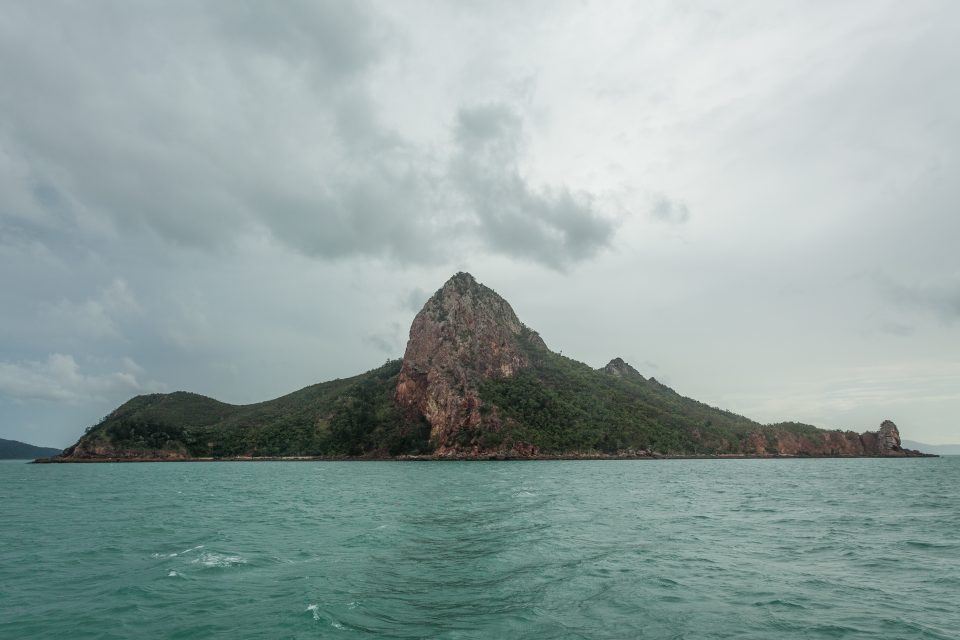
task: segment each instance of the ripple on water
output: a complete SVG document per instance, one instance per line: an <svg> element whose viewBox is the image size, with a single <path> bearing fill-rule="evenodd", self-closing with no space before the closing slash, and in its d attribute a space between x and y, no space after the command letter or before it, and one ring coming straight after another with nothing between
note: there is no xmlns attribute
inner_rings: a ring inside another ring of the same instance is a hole
<svg viewBox="0 0 960 640"><path fill-rule="evenodd" d="M872 460L477 463L424 465L385 463L127 465L0 468L6 527L0 526L1 637L68 637L79 627L105 637L329 637L343 633L388 638L731 638L792 640L834 638L949 638L956 626L956 603L960 601L960 497L960 459L916 462ZM898 501L876 487L895 476L899 494L921 499Z"/></svg>

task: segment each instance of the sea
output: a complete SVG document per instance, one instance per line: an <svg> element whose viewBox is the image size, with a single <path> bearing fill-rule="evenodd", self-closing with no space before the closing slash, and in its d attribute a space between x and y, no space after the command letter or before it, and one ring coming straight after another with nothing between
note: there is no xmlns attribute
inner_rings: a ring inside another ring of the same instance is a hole
<svg viewBox="0 0 960 640"><path fill-rule="evenodd" d="M442 462L236 462L36 465L0 462L0 638L461 638L868 639L960 639L960 456L925 459L808 459Z"/></svg>

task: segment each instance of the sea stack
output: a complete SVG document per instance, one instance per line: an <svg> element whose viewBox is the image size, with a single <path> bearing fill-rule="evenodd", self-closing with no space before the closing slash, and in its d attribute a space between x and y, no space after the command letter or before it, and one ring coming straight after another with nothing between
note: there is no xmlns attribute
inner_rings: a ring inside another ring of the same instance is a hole
<svg viewBox="0 0 960 640"><path fill-rule="evenodd" d="M889 420L884 420L881 424L879 430L873 434L864 434L864 441L865 453L869 454L871 453L883 456L890 456L903 455L903 450L901 446L901 438L896 424Z"/></svg>

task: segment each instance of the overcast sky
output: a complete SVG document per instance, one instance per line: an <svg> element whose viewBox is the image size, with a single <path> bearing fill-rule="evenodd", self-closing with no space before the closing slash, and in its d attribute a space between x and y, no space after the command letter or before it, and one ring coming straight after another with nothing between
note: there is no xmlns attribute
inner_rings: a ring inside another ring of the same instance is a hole
<svg viewBox="0 0 960 640"><path fill-rule="evenodd" d="M790 419L862 432L892 418L907 438L935 443L960 441L960 4L954 1L522 2L124 2L3 2L0 20L0 436L62 448L120 403L139 393L186 389L238 404L268 399L319 381L361 373L403 353L410 321L427 297L460 269L501 293L551 348L598 368L617 355L688 396L767 422Z"/></svg>

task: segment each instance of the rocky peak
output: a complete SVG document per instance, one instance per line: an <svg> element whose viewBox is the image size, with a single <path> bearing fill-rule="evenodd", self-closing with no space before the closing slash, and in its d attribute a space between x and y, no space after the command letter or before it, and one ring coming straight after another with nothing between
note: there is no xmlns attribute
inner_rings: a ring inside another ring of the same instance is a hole
<svg viewBox="0 0 960 640"><path fill-rule="evenodd" d="M618 357L613 359L601 369L602 372L620 377L627 376L638 376L643 379L643 377L640 373L621 358Z"/></svg>
<svg viewBox="0 0 960 640"><path fill-rule="evenodd" d="M438 446L437 453L441 455L463 448L470 438L453 438L464 430L477 431L481 425L491 429L500 428L496 410L480 412L479 383L485 379L511 376L529 365L528 347L546 348L539 336L524 327L509 304L493 290L477 282L470 274L461 272L450 278L426 303L412 323L396 391L396 400L403 407L420 413L431 425L431 434Z"/></svg>
<svg viewBox="0 0 960 640"><path fill-rule="evenodd" d="M877 445L881 452L898 451L901 449L901 438L896 424L889 420L883 420L877 433Z"/></svg>
<svg viewBox="0 0 960 640"><path fill-rule="evenodd" d="M900 436L898 428L892 421L884 420L877 431L869 431L864 433L859 436L863 446L863 455L894 456L903 455Z"/></svg>

